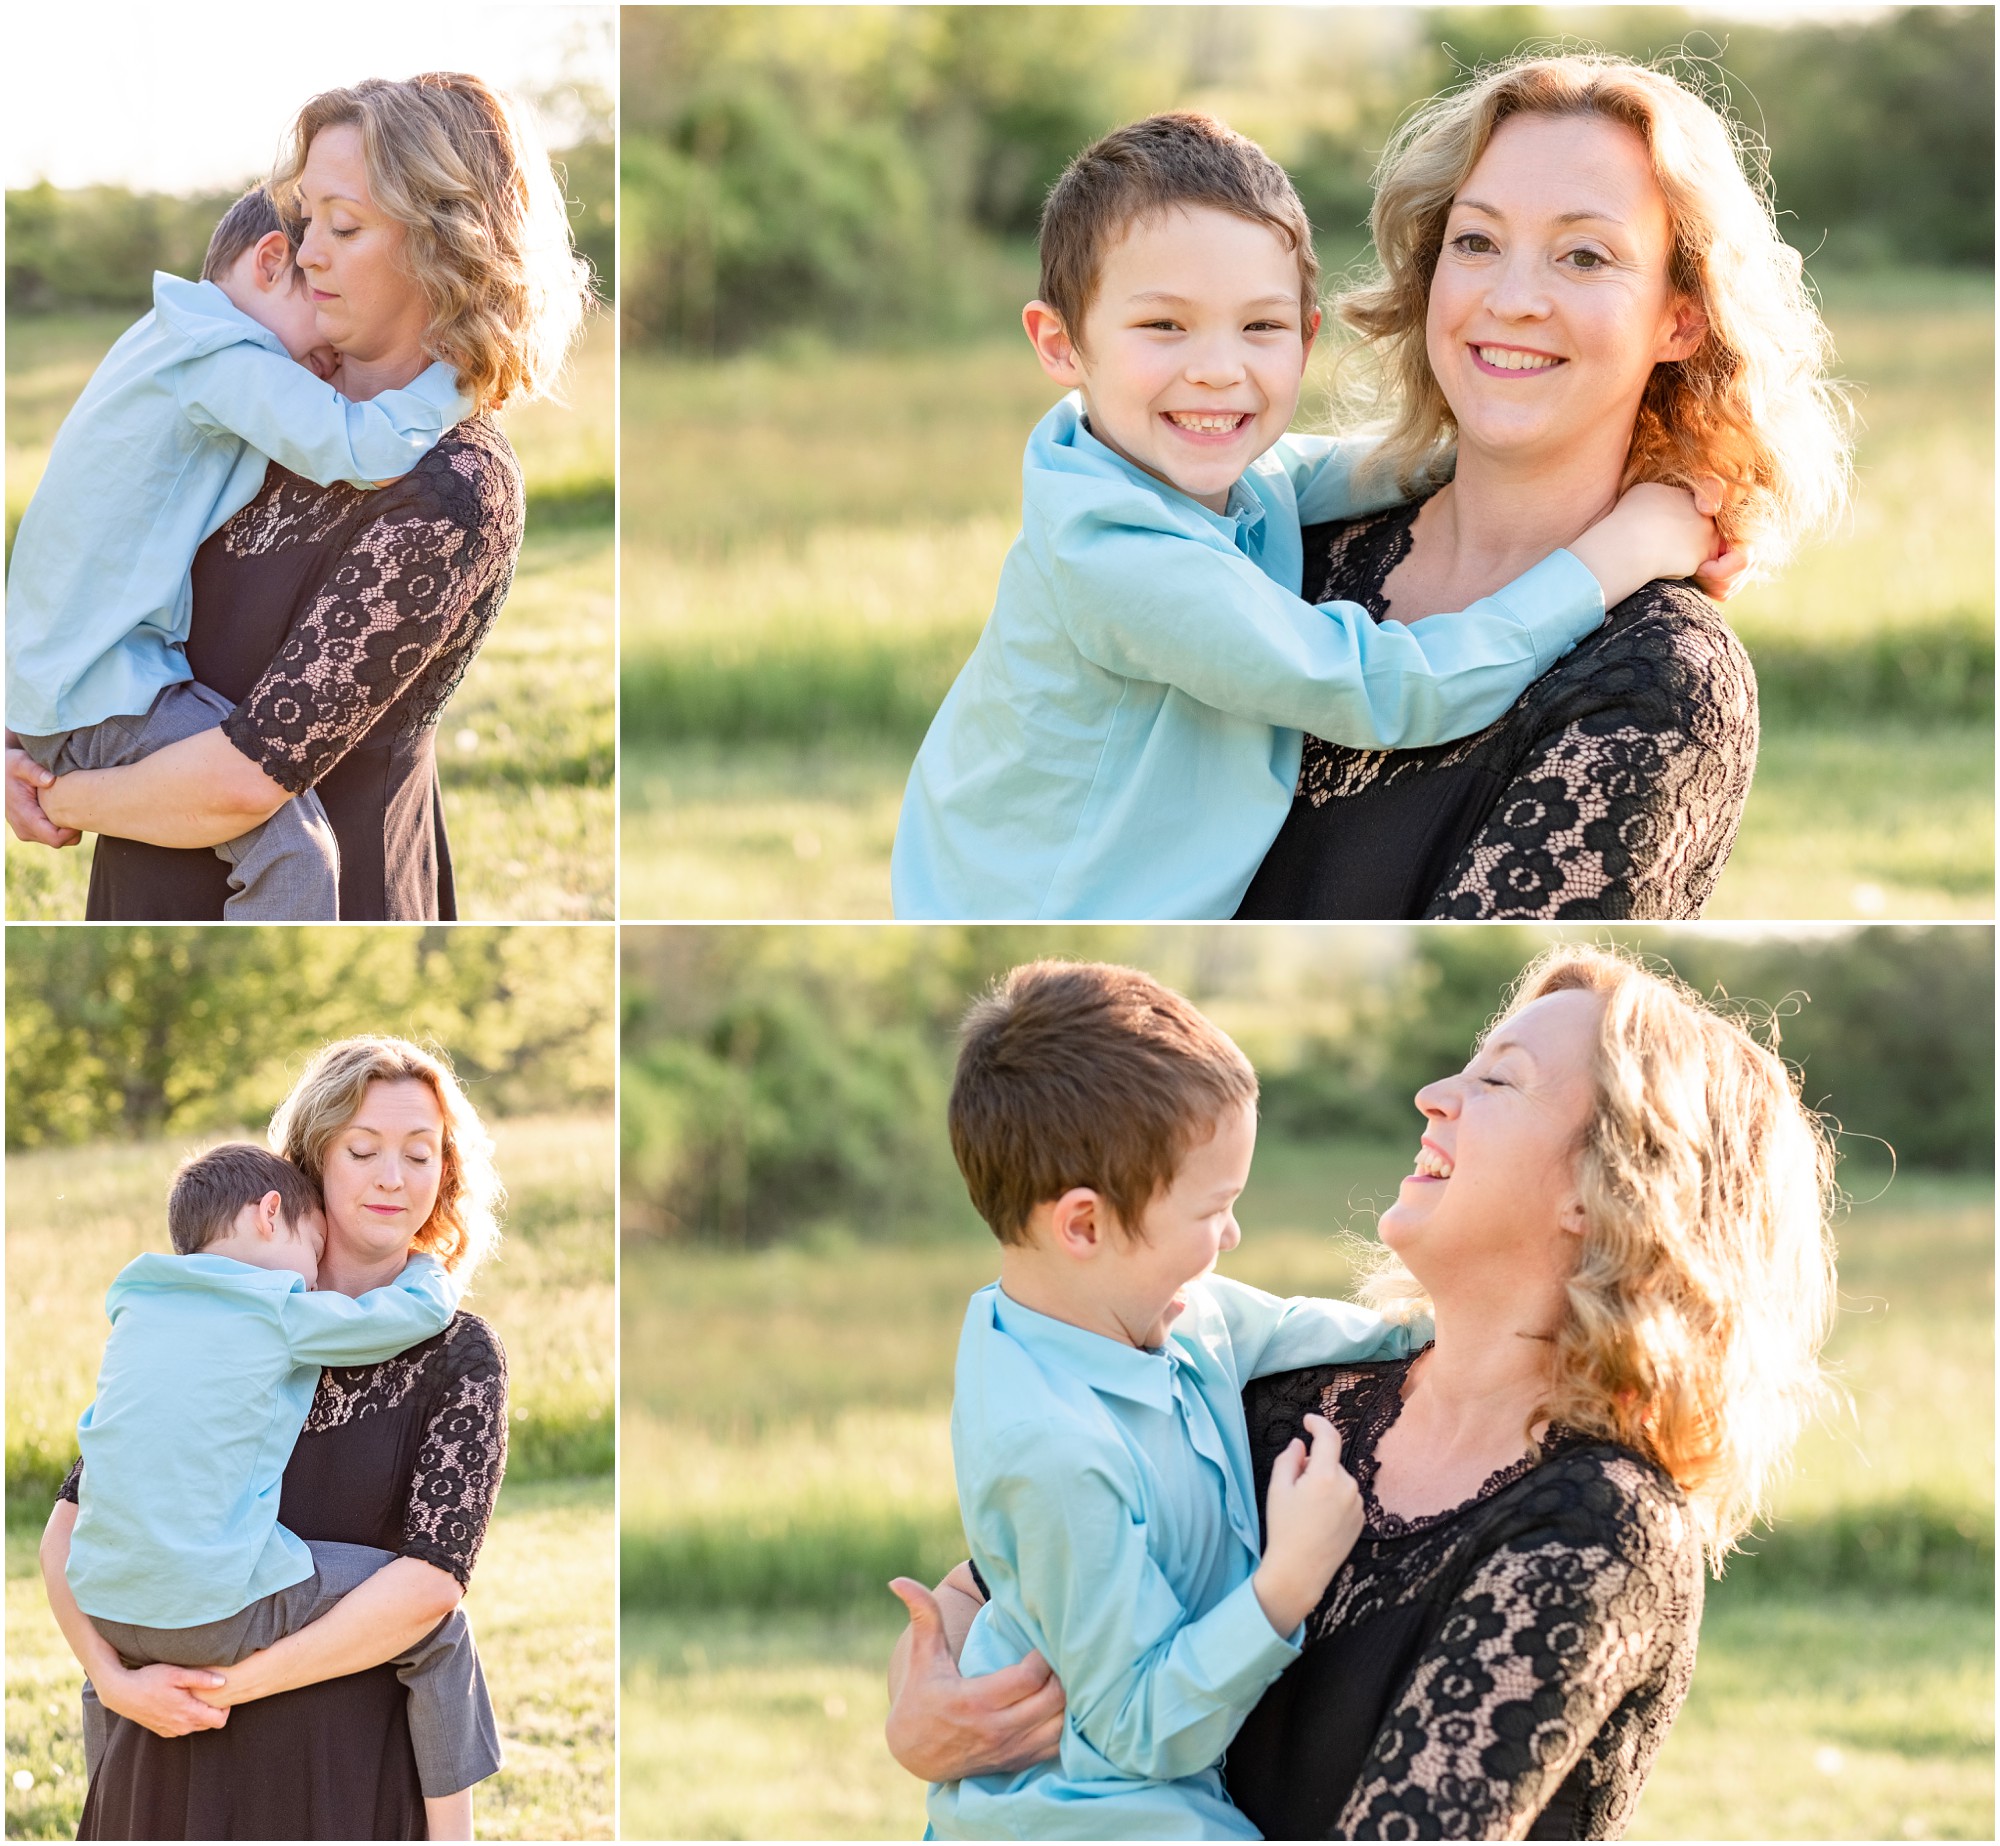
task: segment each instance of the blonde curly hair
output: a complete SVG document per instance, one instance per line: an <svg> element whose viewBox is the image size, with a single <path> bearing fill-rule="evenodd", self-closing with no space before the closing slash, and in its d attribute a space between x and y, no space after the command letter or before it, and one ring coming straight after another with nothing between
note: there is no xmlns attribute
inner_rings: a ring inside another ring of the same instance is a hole
<svg viewBox="0 0 2000 1846"><path fill-rule="evenodd" d="M411 1250L435 1257L465 1285L499 1240L498 1212L505 1193L493 1164L493 1140L444 1057L403 1039L369 1034L325 1044L312 1058L269 1124L268 1145L322 1186L326 1155L335 1137L356 1115L371 1082L419 1081L432 1090L442 1118L439 1191L431 1214L412 1240Z"/></svg>
<svg viewBox="0 0 2000 1846"><path fill-rule="evenodd" d="M1716 1568L1768 1507L1768 1493L1801 1429L1829 1392L1818 1358L1834 1315L1832 1142L1824 1124L1801 1102L1791 1070L1737 1018L1716 1010L1685 984L1607 950L1558 944L1525 969L1499 1022L1548 994L1580 989L1602 997L1590 1113L1578 1139L1576 1181L1588 1222L1551 1348L1551 1386L1531 1417L1621 1444L1656 1461L1684 1490L1707 1556ZM1393 1256L1384 1258L1361 1291L1383 1307L1424 1305L1423 1288Z"/></svg>
<svg viewBox="0 0 2000 1846"><path fill-rule="evenodd" d="M1520 59L1483 71L1466 86L1423 103L1399 125L1376 168L1371 224L1378 272L1337 299L1334 310L1377 361L1373 385L1347 374L1352 403L1387 416L1378 462L1409 491L1424 477L1448 473L1457 427L1427 358L1428 301L1452 204L1501 124L1516 115L1599 116L1635 130L1648 149L1671 223L1668 285L1706 315L1706 335L1691 357L1655 366L1639 410L1621 487L1649 481L1688 486L1711 474L1725 483L1719 527L1732 542L1754 546L1759 574L1785 561L1805 538L1832 524L1845 505L1851 466L1851 414L1842 389L1827 375L1833 348L1797 254L1777 233L1761 151L1717 109L1662 71L1611 55L1582 53Z"/></svg>
<svg viewBox="0 0 2000 1846"><path fill-rule="evenodd" d="M314 96L299 110L267 185L296 245L301 221L299 185L313 138L329 126L354 125L361 133L369 188L377 205L404 230L403 260L428 309L426 352L456 367L461 387L480 410L551 394L594 294L589 262L574 251L564 197L537 135L506 99L473 75L437 71L402 81L374 79Z"/></svg>

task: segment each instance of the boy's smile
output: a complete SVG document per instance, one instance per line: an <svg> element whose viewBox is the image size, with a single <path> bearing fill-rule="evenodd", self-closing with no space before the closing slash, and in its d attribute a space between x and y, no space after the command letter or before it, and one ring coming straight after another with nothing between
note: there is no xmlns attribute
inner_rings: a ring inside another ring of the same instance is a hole
<svg viewBox="0 0 2000 1846"><path fill-rule="evenodd" d="M1306 357L1318 322L1302 323L1299 259L1278 232L1263 223L1200 206L1139 221L1106 253L1079 345L1044 302L1030 303L1023 322L1048 374L1064 387L1081 389L1093 435L1135 465L1217 513L1225 511L1231 487L1284 434L1296 409Z"/></svg>

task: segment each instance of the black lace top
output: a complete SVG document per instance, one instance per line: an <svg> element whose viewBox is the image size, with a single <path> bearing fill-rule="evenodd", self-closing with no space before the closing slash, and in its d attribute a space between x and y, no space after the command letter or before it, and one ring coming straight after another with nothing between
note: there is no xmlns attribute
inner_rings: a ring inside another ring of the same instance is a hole
<svg viewBox="0 0 2000 1846"><path fill-rule="evenodd" d="M232 743L290 793L315 788L340 846L340 920L451 920L456 901L434 762L435 726L500 613L523 534L524 502L518 462L494 424L476 416L446 434L409 474L377 491L318 486L272 463L258 495L203 543L194 562L188 659L196 679L237 704L221 728ZM223 916L229 867L210 853L104 837L94 857L87 915L96 920L204 920Z"/></svg>
<svg viewBox="0 0 2000 1846"><path fill-rule="evenodd" d="M80 1837L127 1839L423 1838L426 1818L407 1726L407 1696L393 1666L382 1666L235 1707L223 1729L169 1740L107 1713L103 1755L87 1791ZM488 1322L462 1312L440 1334L377 1366L325 1369L283 1481L279 1519L303 1538L369 1545L431 1564L467 1585L481 1549L504 1470L507 1441L507 1370L504 1350ZM80 1463L62 1488L62 1498L76 1499Z"/></svg>
<svg viewBox="0 0 2000 1846"><path fill-rule="evenodd" d="M1754 767L1758 734L1755 678L1747 654L1713 605L1688 585L1657 581L1610 610L1605 626L1576 646L1486 730L1447 744L1388 753L1307 739L1293 805L1237 913L1260 918L1695 918L1712 891L1734 839ZM1382 620L1386 579L1408 553L1418 503L1306 531L1306 592L1316 601L1357 601Z"/></svg>
<svg viewBox="0 0 2000 1846"><path fill-rule="evenodd" d="M1702 1594L1700 1551L1679 1490L1651 1464L1616 1445L1552 1429L1541 1454L1495 1473L1465 1505L1410 1520L1384 1512L1375 1493L1377 1443L1398 1414L1409 1360L1386 1364L1312 1368L1254 1382L1245 1394L1260 1508L1273 1461L1313 1410L1333 1420L1364 1500L1365 1532L1306 1625L1304 1650L1254 1709L1224 1761L1230 1795L1267 1838L1601 1838L1621 1835L1692 1677Z"/></svg>

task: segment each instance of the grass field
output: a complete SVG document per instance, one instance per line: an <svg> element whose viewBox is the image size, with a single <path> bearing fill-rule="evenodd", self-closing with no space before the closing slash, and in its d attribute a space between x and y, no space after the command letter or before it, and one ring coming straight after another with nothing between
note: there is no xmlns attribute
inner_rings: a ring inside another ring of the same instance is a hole
<svg viewBox="0 0 2000 1846"><path fill-rule="evenodd" d="M437 743L462 914L469 920L578 920L613 916L614 737L613 322L608 311L597 317L566 387L567 404L534 403L501 419L523 465L529 508L526 539L505 611L440 723ZM7 332L6 516L9 538L41 474L55 429L126 317L97 314L9 319ZM7 916L21 921L81 918L92 843L57 853L7 840Z"/></svg>
<svg viewBox="0 0 2000 1846"><path fill-rule="evenodd" d="M1017 516L1020 442L1051 394L1022 339L943 351L839 355L810 346L705 365L628 352L623 377L623 906L628 917L886 915L887 861L904 775L931 713L980 630ZM1708 912L1713 917L1986 916L1993 911L1991 281L1956 273L1830 281L1827 311L1864 420L1855 511L1847 530L1803 554L1781 582L1753 587L1730 610L1758 661L1764 703L1764 750L1738 847Z"/></svg>
<svg viewBox="0 0 2000 1846"><path fill-rule="evenodd" d="M965 1294L993 1274L992 1246L969 1232L910 1247L824 1240L747 1257L630 1244L624 1262L622 1788L627 1833L679 1837L909 1837L922 1828L922 1793L882 1749L883 1665L901 1616L881 1585L898 1571L933 1576L962 1554L945 1428L951 1361ZM1989 1837L1992 1829L1992 1222L1990 1185L1906 1176L1842 1225L1842 1323L1832 1351L1855 1410L1806 1440L1774 1531L1711 1592L1695 1688L1638 1815L1640 1837ZM1245 1279L1282 1290L1342 1292L1352 1271L1332 1228L1364 1226L1407 1164L1407 1149L1265 1143L1241 1213L1247 1240L1226 1266Z"/></svg>
<svg viewBox="0 0 2000 1846"><path fill-rule="evenodd" d="M608 1115L506 1119L494 1123L498 1166L511 1195L501 1252L481 1274L467 1305L493 1322L510 1355L510 1464L497 1515L469 1600L508 1749L508 1769L480 1790L479 1830L488 1838L610 1837L614 1802L614 1496L615 1313L613 1272L614 1130ZM7 1163L7 1703L7 1771L33 1777L32 1787L7 1786L9 1836L49 1838L73 1836L82 1790L74 1666L42 1600L34 1551L53 1485L75 1455L74 1420L89 1398L103 1339L102 1294L120 1265L143 1250L164 1247L163 1185L184 1144L162 1141L10 1156Z"/></svg>

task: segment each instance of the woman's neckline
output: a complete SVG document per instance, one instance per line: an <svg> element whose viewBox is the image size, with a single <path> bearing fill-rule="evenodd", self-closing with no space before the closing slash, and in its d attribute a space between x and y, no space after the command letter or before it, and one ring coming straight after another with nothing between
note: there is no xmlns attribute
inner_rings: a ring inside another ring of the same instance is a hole
<svg viewBox="0 0 2000 1846"><path fill-rule="evenodd" d="M1432 1349L1429 1343L1417 1353L1382 1367L1373 1378L1347 1394L1331 1383L1322 1392L1321 1413L1333 1420L1341 1397L1357 1400L1350 1419L1355 1439L1343 1459L1359 1486L1368 1533L1379 1538L1409 1536L1446 1524L1495 1496L1548 1460L1557 1449L1575 1439L1575 1432L1551 1422L1540 1445L1490 1473L1466 1499L1429 1513L1405 1515L1385 1509L1377 1491L1379 1442L1399 1418L1403 1407L1403 1387L1414 1364Z"/></svg>

